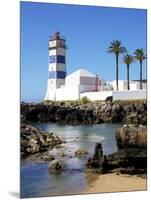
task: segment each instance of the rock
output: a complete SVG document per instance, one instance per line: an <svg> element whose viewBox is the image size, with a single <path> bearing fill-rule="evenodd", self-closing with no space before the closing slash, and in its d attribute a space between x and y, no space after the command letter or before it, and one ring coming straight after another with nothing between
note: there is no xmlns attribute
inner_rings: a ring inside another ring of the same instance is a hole
<svg viewBox="0 0 151 200"><path fill-rule="evenodd" d="M146 127L142 125L138 126L130 124L129 125L125 125L120 128L118 128L116 132L116 136L117 146L120 148L132 147L141 148L146 148L147 146L147 129Z"/></svg>
<svg viewBox="0 0 151 200"><path fill-rule="evenodd" d="M61 172L62 168L62 165L57 161L55 162L54 163L49 165L48 169L50 173L56 173Z"/></svg>
<svg viewBox="0 0 151 200"><path fill-rule="evenodd" d="M102 145L101 143L96 143L94 157L93 155L93 159L99 160L102 159L103 154L103 150Z"/></svg>
<svg viewBox="0 0 151 200"><path fill-rule="evenodd" d="M88 159L86 166L90 169L100 169L100 173L104 173L113 172L131 174L142 174L147 172L147 148L146 129L147 128L142 125L135 125L131 124L127 125L126 124L117 130L116 135L117 144L119 148L117 151L107 156L105 154L103 157L103 152L102 145L98 143L95 148L95 152L93 157Z"/></svg>
<svg viewBox="0 0 151 200"><path fill-rule="evenodd" d="M121 149L116 152L109 155L107 157L108 166L109 170L111 170L122 167L123 168L132 167L136 169L146 169L147 167L147 150L142 148L141 149L137 148L127 148L125 149Z"/></svg>
<svg viewBox="0 0 151 200"><path fill-rule="evenodd" d="M25 124L25 123L21 125L21 138L21 154L22 158L23 158L31 154L34 154L40 152L46 151L49 149L47 148L52 148L62 143L62 141L56 134L45 132L40 129L36 128L29 124Z"/></svg>
<svg viewBox="0 0 151 200"><path fill-rule="evenodd" d="M109 168L107 157L108 156L104 155L102 161L102 167L101 165L102 169L102 173L105 174L108 172Z"/></svg>
<svg viewBox="0 0 151 200"><path fill-rule="evenodd" d="M118 175L123 174L134 175L138 174L136 175L143 174L144 177L144 173L145 175L147 171L145 170L147 169L137 169L133 167L128 167L126 168L118 168L111 171L112 172L117 174Z"/></svg>
<svg viewBox="0 0 151 200"><path fill-rule="evenodd" d="M96 143L94 155L93 157L88 159L86 165L88 168L100 168L102 164L103 158L103 151L102 144L100 143Z"/></svg>
<svg viewBox="0 0 151 200"><path fill-rule="evenodd" d="M31 143L27 145L29 145L28 149L27 147L26 150L29 154L33 154L39 152L40 150L40 145L39 144Z"/></svg>
<svg viewBox="0 0 151 200"><path fill-rule="evenodd" d="M47 155L43 155L40 159L44 160L45 161L51 161L55 159L56 158L52 155L46 154Z"/></svg>
<svg viewBox="0 0 151 200"><path fill-rule="evenodd" d="M87 154L88 153L87 150L86 150L82 148L80 150L79 148L76 152L75 150L75 156L79 158L81 158Z"/></svg>
<svg viewBox="0 0 151 200"><path fill-rule="evenodd" d="M21 121L25 123L30 122L48 122L48 121L61 123L62 124L96 124L106 122L122 122L129 123L146 125L147 123L147 102L133 102L123 103L122 101L116 102L111 102L110 100L105 103L99 102L92 102L85 104L80 104L80 102L45 102L36 104L22 103L21 106Z"/></svg>

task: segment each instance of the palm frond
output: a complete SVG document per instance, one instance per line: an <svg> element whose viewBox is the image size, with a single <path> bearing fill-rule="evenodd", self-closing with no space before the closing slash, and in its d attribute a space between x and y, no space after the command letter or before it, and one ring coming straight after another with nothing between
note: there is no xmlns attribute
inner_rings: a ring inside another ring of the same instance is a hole
<svg viewBox="0 0 151 200"><path fill-rule="evenodd" d="M121 46L121 44L122 46L121 41L117 40L113 40L110 44L110 45L107 50L108 53L113 53L117 55L124 53L128 52L127 51L125 47Z"/></svg>
<svg viewBox="0 0 151 200"><path fill-rule="evenodd" d="M140 49L136 49L134 53L135 59L141 61L147 59L147 56L146 56L144 51L141 47Z"/></svg>
<svg viewBox="0 0 151 200"><path fill-rule="evenodd" d="M130 63L134 62L134 56L133 56L129 54L125 54L123 57L123 63L129 65L127 64L132 64Z"/></svg>

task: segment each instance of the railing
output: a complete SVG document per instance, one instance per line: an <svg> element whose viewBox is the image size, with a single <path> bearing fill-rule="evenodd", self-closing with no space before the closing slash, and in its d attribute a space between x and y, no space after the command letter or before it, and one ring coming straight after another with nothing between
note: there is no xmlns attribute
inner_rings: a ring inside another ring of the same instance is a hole
<svg viewBox="0 0 151 200"><path fill-rule="evenodd" d="M68 46L64 44L65 45L60 44L55 46L49 47L49 51L50 50L58 48L61 48L68 49Z"/></svg>
<svg viewBox="0 0 151 200"><path fill-rule="evenodd" d="M52 40L58 40L56 39L61 40L65 40L67 39L63 36L59 37L61 36L52 35L54 36L49 36L49 40L51 41Z"/></svg>

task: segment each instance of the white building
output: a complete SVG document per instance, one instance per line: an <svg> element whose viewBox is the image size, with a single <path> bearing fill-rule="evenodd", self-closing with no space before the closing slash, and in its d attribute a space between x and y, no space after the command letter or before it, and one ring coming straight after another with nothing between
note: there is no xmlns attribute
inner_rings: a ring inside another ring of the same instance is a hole
<svg viewBox="0 0 151 200"><path fill-rule="evenodd" d="M87 96L91 100L105 100L107 97L112 96L113 100L122 99L142 99L146 98L146 90L138 91L140 87L140 81L130 81L130 90L132 91L127 91L127 81L123 80L119 80L118 85L119 83L119 91L116 91L116 80L107 82L103 79L98 77L97 75L90 72L84 69L80 69L67 76L66 73L66 40L61 37L59 32L56 32L54 36L49 39L49 53L48 76L47 90L45 100L51 100L55 101L64 100L77 100L82 97ZM146 89L146 83L143 83L143 89Z"/></svg>
<svg viewBox="0 0 151 200"><path fill-rule="evenodd" d="M90 92L99 91L100 89L99 81L97 76L96 75L91 73L84 69L79 69L73 73L67 76L66 75L65 81L65 85L62 85L60 88L56 89L56 100L76 100L80 98L80 94L86 92Z"/></svg>
<svg viewBox="0 0 151 200"><path fill-rule="evenodd" d="M133 91L141 89L140 88L140 81L136 81L134 80L129 82L130 86L130 90L134 90ZM118 80L118 85L119 91L123 91L127 90L127 80ZM112 84L113 90L117 91L116 90L116 80L110 82L108 82L111 86ZM146 89L147 84L145 83L147 82L143 82L142 85L142 89Z"/></svg>

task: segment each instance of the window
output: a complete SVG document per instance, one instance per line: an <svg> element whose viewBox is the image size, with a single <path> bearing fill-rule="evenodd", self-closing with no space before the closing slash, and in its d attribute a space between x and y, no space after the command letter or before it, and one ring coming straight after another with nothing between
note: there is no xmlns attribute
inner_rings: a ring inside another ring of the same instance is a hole
<svg viewBox="0 0 151 200"><path fill-rule="evenodd" d="M59 55L57 55L57 59L56 60L56 56L54 55L53 55L49 57L49 63L57 63L55 62L65 64L65 56Z"/></svg>
<svg viewBox="0 0 151 200"><path fill-rule="evenodd" d="M56 74L55 71L49 71L49 75L48 78L51 79L55 79L56 78Z"/></svg>
<svg viewBox="0 0 151 200"><path fill-rule="evenodd" d="M49 63L55 63L56 61L56 57L57 56L53 55L49 57Z"/></svg>

